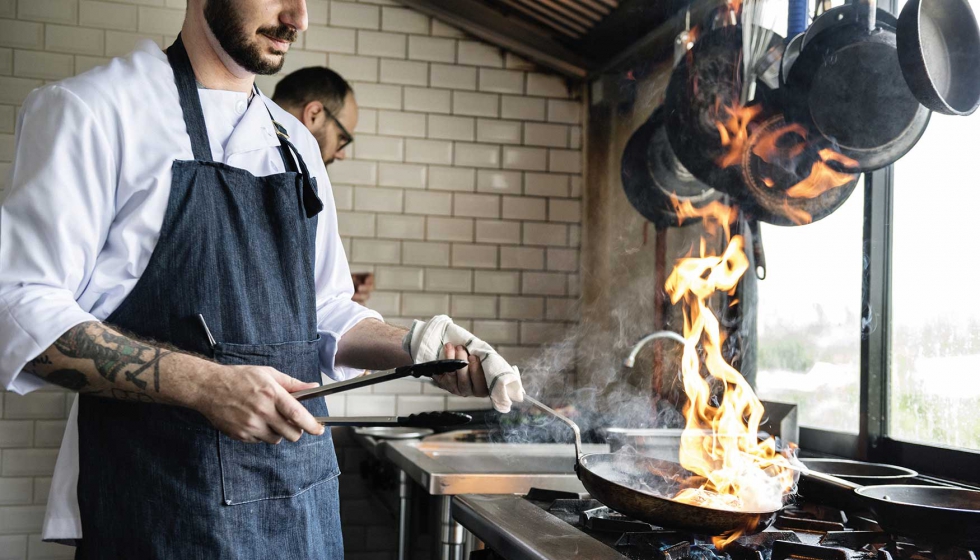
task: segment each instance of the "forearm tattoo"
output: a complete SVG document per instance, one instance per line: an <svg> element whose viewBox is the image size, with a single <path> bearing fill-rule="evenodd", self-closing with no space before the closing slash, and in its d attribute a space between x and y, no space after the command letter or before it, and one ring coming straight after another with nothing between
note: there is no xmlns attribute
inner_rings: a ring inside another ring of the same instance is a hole
<svg viewBox="0 0 980 560"><path fill-rule="evenodd" d="M115 331L100 323L88 321L67 331L45 352L27 364L25 370L62 387L88 394L97 394L123 400L154 402L153 394L160 392L160 361L173 351L169 349L145 343ZM101 382L91 373L93 369L105 382ZM77 360L90 362L91 368L77 362Z"/></svg>

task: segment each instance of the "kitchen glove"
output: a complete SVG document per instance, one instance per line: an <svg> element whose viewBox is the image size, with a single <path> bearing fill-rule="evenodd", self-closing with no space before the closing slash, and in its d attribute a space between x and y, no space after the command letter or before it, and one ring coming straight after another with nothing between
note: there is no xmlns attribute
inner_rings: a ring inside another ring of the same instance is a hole
<svg viewBox="0 0 980 560"><path fill-rule="evenodd" d="M427 321L415 321L403 341L403 345L416 363L447 358L443 355L443 346L447 343L452 345L465 347L470 354L477 357L482 364L493 407L501 413L508 413L513 402L523 402L525 392L521 380L518 368L509 364L488 344L455 323L448 316L438 315Z"/></svg>

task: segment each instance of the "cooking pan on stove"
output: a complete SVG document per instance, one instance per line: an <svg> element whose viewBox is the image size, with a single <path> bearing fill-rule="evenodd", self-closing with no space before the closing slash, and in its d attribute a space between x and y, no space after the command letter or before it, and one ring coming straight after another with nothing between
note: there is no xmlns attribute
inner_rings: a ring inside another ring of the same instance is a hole
<svg viewBox="0 0 980 560"><path fill-rule="evenodd" d="M854 493L862 506L871 510L880 526L886 531L894 534L969 547L980 546L980 491L952 487L894 484L873 486L863 486L827 474L811 471L806 476Z"/></svg>
<svg viewBox="0 0 980 560"><path fill-rule="evenodd" d="M752 512L719 509L683 503L654 494L673 495L690 484L686 482L693 474L677 464L639 455L619 453L582 454L579 427L569 419L531 397L525 395L528 402L559 419L573 430L575 438L576 460L576 474L590 495L617 512L654 525L714 536L740 531L750 534L761 532L773 522L779 510Z"/></svg>

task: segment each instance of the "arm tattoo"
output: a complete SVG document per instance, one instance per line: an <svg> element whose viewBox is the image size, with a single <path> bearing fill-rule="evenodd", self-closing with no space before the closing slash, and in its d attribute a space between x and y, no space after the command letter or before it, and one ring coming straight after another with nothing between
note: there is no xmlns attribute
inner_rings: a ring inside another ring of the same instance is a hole
<svg viewBox="0 0 980 560"><path fill-rule="evenodd" d="M78 325L64 333L49 350L28 363L25 370L63 387L85 393L105 393L103 389L109 389L107 396L118 399L143 402L153 402L149 387L150 383L144 377L148 372L152 379L152 392L160 393L160 361L172 353L171 349L148 344L111 330L101 323L90 322ZM100 376L112 386L98 387L93 385L83 371L65 365L64 358L90 361ZM134 387L119 385L127 382ZM124 378L117 381L121 372Z"/></svg>

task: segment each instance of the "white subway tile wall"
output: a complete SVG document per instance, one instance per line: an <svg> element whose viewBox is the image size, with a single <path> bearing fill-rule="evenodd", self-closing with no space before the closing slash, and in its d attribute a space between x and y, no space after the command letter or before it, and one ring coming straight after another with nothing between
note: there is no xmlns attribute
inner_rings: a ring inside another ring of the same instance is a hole
<svg viewBox="0 0 980 560"><path fill-rule="evenodd" d="M349 159L329 166L342 238L353 270L376 273L376 290L368 303L398 325L445 312L496 346L504 356L520 366L540 345L560 338L577 320L582 206L582 90L497 47L477 41L451 26L388 0L307 0L310 24L289 54L282 74L307 65L328 64L351 81L362 111ZM184 18L184 0L0 0L0 194L5 188L13 155L15 118L19 107L31 89L87 70L131 51L137 41L147 38L163 46L173 40ZM39 537L51 474L73 396L60 390L43 390L24 396L0 392L0 559L72 558L73 548L41 542ZM429 384L410 381L328 399L333 414L384 415L487 406L486 402L451 397ZM256 80L270 94L278 75Z"/></svg>

